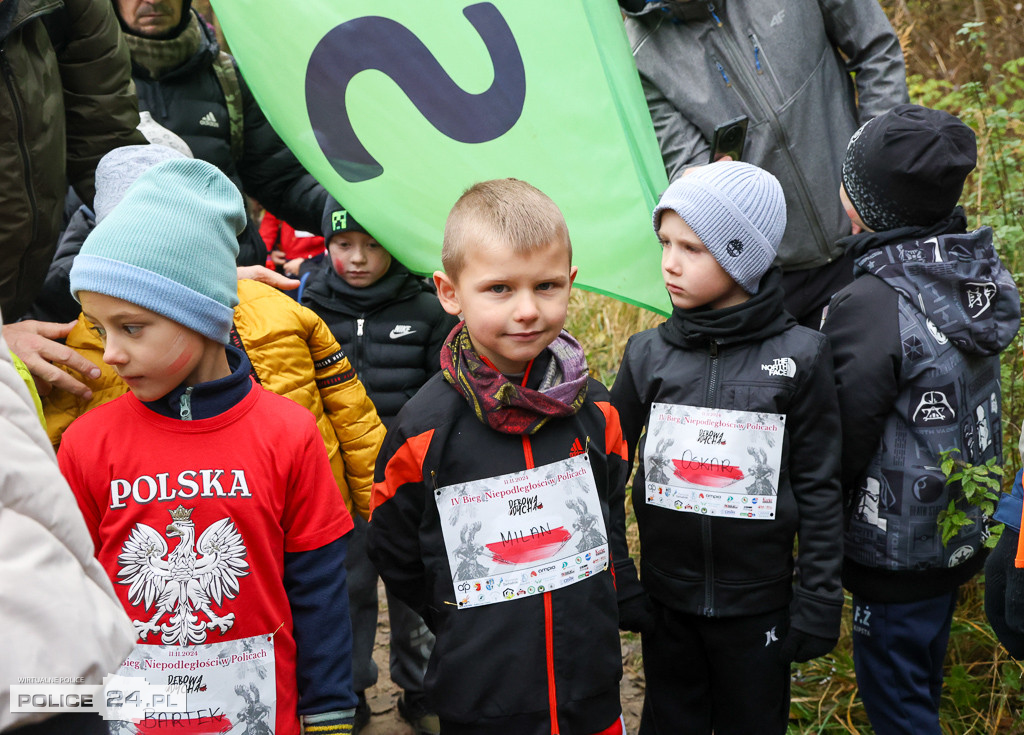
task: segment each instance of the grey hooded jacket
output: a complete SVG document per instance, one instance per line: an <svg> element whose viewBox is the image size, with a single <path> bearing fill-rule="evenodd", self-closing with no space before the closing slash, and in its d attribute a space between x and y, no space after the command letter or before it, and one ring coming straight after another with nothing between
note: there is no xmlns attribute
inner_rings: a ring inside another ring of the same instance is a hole
<svg viewBox="0 0 1024 735"><path fill-rule="evenodd" d="M892 28L876 0L719 0L686 2L685 21L671 12L676 3L654 2L626 19L626 26L669 178L676 179L687 166L708 163L714 127L739 116L748 116L749 124L743 160L767 169L778 178L786 194L788 223L776 261L787 271L823 266L843 253L836 241L851 231L838 197L842 161L849 138L862 123L908 100L902 51Z"/></svg>

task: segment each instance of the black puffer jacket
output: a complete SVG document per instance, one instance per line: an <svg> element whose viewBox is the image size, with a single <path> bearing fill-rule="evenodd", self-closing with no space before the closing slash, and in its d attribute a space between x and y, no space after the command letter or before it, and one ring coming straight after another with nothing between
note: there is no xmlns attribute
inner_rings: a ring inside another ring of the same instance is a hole
<svg viewBox="0 0 1024 735"><path fill-rule="evenodd" d="M440 370L439 355L441 347L458 320L444 311L437 298L421 280L396 261L379 281L365 288L353 288L336 275L329 262L319 267L306 284L301 302L318 314L328 326L350 360L383 422L388 425L402 407L432 375Z"/></svg>
<svg viewBox="0 0 1024 735"><path fill-rule="evenodd" d="M839 474L840 443L838 410L828 341L820 334L800 326L782 309L781 274L776 267L765 276L758 294L742 305L716 310L676 310L665 324L631 337L611 394L630 450L635 447L654 403L785 414L776 518L768 520L715 517L647 505L643 460L634 479L633 501L641 540L641 579L645 589L662 605L691 614L726 617L763 613L785 606L793 597L793 540L800 536L792 626L798 630L825 638L837 636L843 597L839 574L842 555L842 513ZM637 454L643 459L646 448L641 440ZM782 363L786 370L770 369Z"/></svg>
<svg viewBox="0 0 1024 735"><path fill-rule="evenodd" d="M60 233L65 195L69 181L85 202L92 203L95 166L103 155L117 146L146 142L136 128L139 122L136 99L131 92L127 49L121 37L113 11L107 3L88 0L3 0L0 4L0 307L7 322L18 318L35 297L49 265Z"/></svg>
<svg viewBox="0 0 1024 735"><path fill-rule="evenodd" d="M39 294L35 301L26 312L25 317L43 321L58 322L68 322L76 319L82 308L70 293L70 270L86 238L95 226L95 218L92 210L82 204L72 214L62 235Z"/></svg>
<svg viewBox="0 0 1024 735"><path fill-rule="evenodd" d="M195 157L216 165L244 191L297 229L318 232L327 193L301 165L271 126L242 77L238 75L242 98L244 143L240 158L232 157L229 107L214 68L220 49L213 32L191 11L191 20L180 35L171 39L159 40L130 35L126 36L132 55L132 72L137 88L140 110L148 110L156 121L185 139ZM239 264L263 264L266 259L266 248L259 236L258 228L251 219L240 238Z"/></svg>

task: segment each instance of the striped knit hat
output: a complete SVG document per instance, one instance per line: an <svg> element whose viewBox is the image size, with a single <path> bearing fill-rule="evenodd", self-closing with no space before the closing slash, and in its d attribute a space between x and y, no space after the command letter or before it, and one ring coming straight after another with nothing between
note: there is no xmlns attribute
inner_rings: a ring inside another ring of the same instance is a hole
<svg viewBox="0 0 1024 735"><path fill-rule="evenodd" d="M762 277L774 260L786 226L787 217L784 195L778 180L765 170L744 162L721 161L695 169L692 173L675 180L663 194L653 213L653 223L656 233L660 226L661 214L666 208L676 212L697 235L721 266L747 293L756 294Z"/></svg>
<svg viewBox="0 0 1024 735"><path fill-rule="evenodd" d="M856 131L849 142L842 169L843 186L851 203L864 224L873 231L879 232L911 226L927 227L949 216L957 205L967 177L977 164L976 136L972 129L956 117L946 112L910 104L900 105L868 122Z"/></svg>
<svg viewBox="0 0 1024 735"><path fill-rule="evenodd" d="M216 167L202 160L178 158L153 165L132 184L116 207L90 232L69 273L72 294L77 300L79 291L89 291L119 298L162 315L213 340L227 344L234 308L237 304L237 236L247 224L243 200L236 186Z"/></svg>

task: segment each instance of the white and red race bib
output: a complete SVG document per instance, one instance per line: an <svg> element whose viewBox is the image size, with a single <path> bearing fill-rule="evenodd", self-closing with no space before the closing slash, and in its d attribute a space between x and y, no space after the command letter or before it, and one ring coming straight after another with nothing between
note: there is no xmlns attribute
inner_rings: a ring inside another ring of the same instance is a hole
<svg viewBox="0 0 1024 735"><path fill-rule="evenodd" d="M732 518L770 520L775 519L785 421L785 415L655 403L651 407L644 453L646 503L677 511Z"/></svg>
<svg viewBox="0 0 1024 735"><path fill-rule="evenodd" d="M188 646L137 644L118 672L121 676L144 677L147 682L184 701L184 706L175 711L146 711L125 728L127 732L178 732L275 733L277 700L273 635L260 636ZM120 732L122 723L114 722L111 732Z"/></svg>
<svg viewBox="0 0 1024 735"><path fill-rule="evenodd" d="M452 574L457 606L462 608L499 603L568 586L609 568L609 555L604 520L589 458L587 454L528 470L436 489L435 496Z"/></svg>

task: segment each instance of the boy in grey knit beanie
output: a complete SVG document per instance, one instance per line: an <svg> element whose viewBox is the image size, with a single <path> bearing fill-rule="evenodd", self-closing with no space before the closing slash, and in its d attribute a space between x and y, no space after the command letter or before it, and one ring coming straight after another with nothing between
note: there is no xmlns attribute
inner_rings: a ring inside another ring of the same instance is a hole
<svg viewBox="0 0 1024 735"><path fill-rule="evenodd" d="M619 601L620 628L641 632L646 685L641 732L785 734L788 724L790 664L828 654L838 640L843 599L840 577L842 519L839 474L839 415L829 345L822 334L799 325L784 309L781 270L772 264L787 222L781 184L767 171L743 162L715 162L670 184L653 212L653 225L662 246L662 275L675 309L667 322L630 338L611 393L630 458L639 457L632 494L641 547L643 593ZM796 536L801 552L793 557Z"/></svg>
<svg viewBox="0 0 1024 735"><path fill-rule="evenodd" d="M773 175L753 165L740 162L719 162L695 170L673 182L663 194L653 213L653 226L663 243L663 265L668 289L674 305L686 308L717 304L728 305L758 292L760 280L773 262L786 225L786 206L781 186ZM686 241L686 246L705 250L712 257L693 261L685 269L674 252L672 240Z"/></svg>
<svg viewBox="0 0 1024 735"><path fill-rule="evenodd" d="M186 647L201 661L217 661L223 677L189 694L189 711L175 714L175 722L198 727L202 713L233 712L243 706L247 720L279 733L351 732L356 701L351 675L351 632L344 560L352 523L314 418L306 408L253 382L247 354L228 341L238 300L236 274L237 235L246 224L242 197L232 182L215 167L199 159L171 158L148 168L88 236L70 274L71 290L104 345L103 358L129 387L130 392L79 417L63 434L58 458L90 529L98 555L138 633L139 642L125 670L150 660L172 669Z"/></svg>

